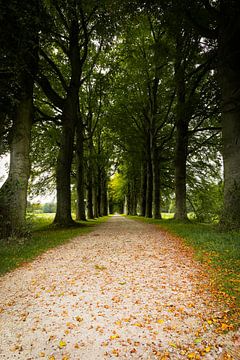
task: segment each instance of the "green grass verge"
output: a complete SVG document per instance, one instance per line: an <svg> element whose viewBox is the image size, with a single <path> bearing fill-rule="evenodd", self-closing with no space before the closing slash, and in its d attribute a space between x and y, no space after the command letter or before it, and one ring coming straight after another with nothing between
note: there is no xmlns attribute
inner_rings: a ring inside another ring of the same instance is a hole
<svg viewBox="0 0 240 360"><path fill-rule="evenodd" d="M28 221L31 231L31 236L27 239L18 240L14 239L10 241L1 243L0 252L0 275L1 275L22 265L22 264L30 261L49 249L65 243L74 237L88 233L94 230L95 226L107 220L109 217L103 217L96 220L89 220L86 222L79 222L80 227L64 228L59 229L51 226L54 214L40 214L38 215L30 216Z"/></svg>
<svg viewBox="0 0 240 360"><path fill-rule="evenodd" d="M209 265L212 272L213 279L217 284L221 291L235 298L238 305L240 305L240 232L219 232L217 225L202 224L194 222L183 223L173 220L168 220L164 219L160 220L151 219L137 216L129 216L129 218L136 220L140 220L144 222L156 224L167 231L184 239L185 243L193 248L197 259Z"/></svg>

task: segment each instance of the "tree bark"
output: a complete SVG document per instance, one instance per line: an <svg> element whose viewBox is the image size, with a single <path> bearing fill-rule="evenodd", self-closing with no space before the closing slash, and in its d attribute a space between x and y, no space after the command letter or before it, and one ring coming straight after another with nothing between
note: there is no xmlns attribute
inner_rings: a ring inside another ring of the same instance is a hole
<svg viewBox="0 0 240 360"><path fill-rule="evenodd" d="M98 207L98 203L97 188L96 184L94 182L93 193L93 206L94 218L98 218L99 216Z"/></svg>
<svg viewBox="0 0 240 360"><path fill-rule="evenodd" d="M182 52L183 43L183 39L181 33L177 35L176 42L176 51L175 74L176 89L177 95L176 118L176 135L175 158L175 207L176 205L175 219L183 221L187 219L186 202L186 166L188 150L188 121L185 110L186 106L185 72L184 62L182 64L183 50Z"/></svg>
<svg viewBox="0 0 240 360"><path fill-rule="evenodd" d="M83 131L83 127L82 120L78 118L77 129L77 142L76 147L77 147L76 151L77 165L77 208L76 219L79 220L86 221L85 202L85 194L84 173L84 160Z"/></svg>
<svg viewBox="0 0 240 360"><path fill-rule="evenodd" d="M152 208L153 190L153 183L152 166L151 159L149 153L149 158L147 164L147 184L146 203L146 214L145 216L149 218L152 218Z"/></svg>
<svg viewBox="0 0 240 360"><path fill-rule="evenodd" d="M186 164L187 160L188 140L188 121L183 118L179 118L177 121L176 132L176 137L175 160L175 188L176 204L176 208L175 219L180 220L187 220L186 199Z"/></svg>
<svg viewBox="0 0 240 360"><path fill-rule="evenodd" d="M31 76L25 74L22 86L26 89L22 90L21 97L17 106L13 126L11 131L10 152L10 168L8 177L0 191L0 199L1 203L0 207L1 223L0 229L1 233L1 237L16 236L21 236L25 230L25 219L27 200L27 195L28 181L30 173L30 161L29 157L31 133L32 121L33 99L33 80Z"/></svg>
<svg viewBox="0 0 240 360"><path fill-rule="evenodd" d="M90 138L88 144L88 158L87 165L88 169L87 182L87 216L89 219L93 219L94 218L93 207L93 160L92 162L93 154L93 147L92 138Z"/></svg>
<svg viewBox="0 0 240 360"><path fill-rule="evenodd" d="M228 4L222 2L226 5L222 9L222 25L219 36L219 76L222 93L222 125L223 147L224 175L224 205L221 223L228 228L239 229L240 227L240 137L240 70L239 66L240 60L240 49L239 45L240 31L240 4L233 1Z"/></svg>
<svg viewBox="0 0 240 360"><path fill-rule="evenodd" d="M71 168L73 155L74 135L75 133L76 115L74 112L74 99L68 98L65 105L62 116L62 131L60 143L60 147L57 160L56 176L57 190L57 208L55 217L54 224L61 226L70 226L75 224L72 218L71 211Z"/></svg>
<svg viewBox="0 0 240 360"><path fill-rule="evenodd" d="M147 181L147 172L146 165L145 161L144 161L141 166L141 190L140 195L141 193L140 204L140 216L145 216L146 214L146 199Z"/></svg>
<svg viewBox="0 0 240 360"><path fill-rule="evenodd" d="M107 188L107 182L106 175L104 171L102 171L101 186L101 212L102 216L107 216L108 214L108 205Z"/></svg>
<svg viewBox="0 0 240 360"><path fill-rule="evenodd" d="M160 206L160 177L159 160L157 154L157 150L155 146L154 147L152 150L152 162L153 182L153 218L156 219L161 219Z"/></svg>

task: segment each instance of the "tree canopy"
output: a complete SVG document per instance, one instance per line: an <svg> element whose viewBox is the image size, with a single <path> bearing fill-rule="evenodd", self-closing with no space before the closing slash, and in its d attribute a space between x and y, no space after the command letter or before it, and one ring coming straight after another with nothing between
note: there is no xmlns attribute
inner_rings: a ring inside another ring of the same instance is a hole
<svg viewBox="0 0 240 360"><path fill-rule="evenodd" d="M120 1L72 0L67 2L60 0L36 0L33 7L14 1L4 6L0 16L3 21L1 26L0 113L1 154L10 152L11 162L8 179L0 190L0 216L6 220L1 227L1 237L8 236L12 233L23 234L28 193L43 194L56 187L57 197L55 222L56 226L75 226L79 220L101 216L114 211L157 218L161 217L162 212L173 211L176 219L186 221L188 212L193 212L200 221L219 221L226 229L240 228L240 127L239 96L240 74L239 66L240 4L237 0L199 1Z"/></svg>

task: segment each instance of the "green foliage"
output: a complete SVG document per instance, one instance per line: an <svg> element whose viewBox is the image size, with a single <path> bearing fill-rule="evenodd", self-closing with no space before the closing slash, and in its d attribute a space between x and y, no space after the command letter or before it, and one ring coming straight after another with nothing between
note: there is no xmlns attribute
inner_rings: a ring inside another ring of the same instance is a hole
<svg viewBox="0 0 240 360"><path fill-rule="evenodd" d="M122 173L115 173L110 180L109 185L109 199L111 211L111 213L117 212L119 213L123 213L124 202L125 198L127 183L126 185L126 180L123 175Z"/></svg>
<svg viewBox="0 0 240 360"><path fill-rule="evenodd" d="M3 274L32 260L49 249L65 243L75 237L93 231L96 225L106 220L107 216L101 219L88 221L87 224L84 222L79 222L79 227L74 227L66 229L56 229L50 225L52 221L53 217L48 215L42 215L40 216L35 216L31 220L32 236L26 239L24 238L10 240L1 242L0 253L0 274Z"/></svg>
<svg viewBox="0 0 240 360"><path fill-rule="evenodd" d="M218 184L210 183L206 181L202 181L200 185L189 190L189 196L191 199L190 205L195 213L196 219L200 222L217 222L221 214L222 209L223 197L223 184L221 183Z"/></svg>

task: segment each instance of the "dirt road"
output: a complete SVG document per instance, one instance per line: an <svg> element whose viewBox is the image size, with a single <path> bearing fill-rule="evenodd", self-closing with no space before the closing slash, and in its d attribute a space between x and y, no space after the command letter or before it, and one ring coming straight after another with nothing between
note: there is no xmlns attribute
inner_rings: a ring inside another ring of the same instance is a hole
<svg viewBox="0 0 240 360"><path fill-rule="evenodd" d="M39 257L35 261L0 278L0 359L38 359L65 360L69 359L86 360L109 359L189 359L237 359L237 351L233 344L234 335L231 331L225 335L223 330L226 325L226 309L221 308L212 296L209 280L204 268L194 260L191 252L181 241L162 232L156 226L133 221L119 216L115 216L96 228L94 232L74 239L67 244L51 250Z"/></svg>

